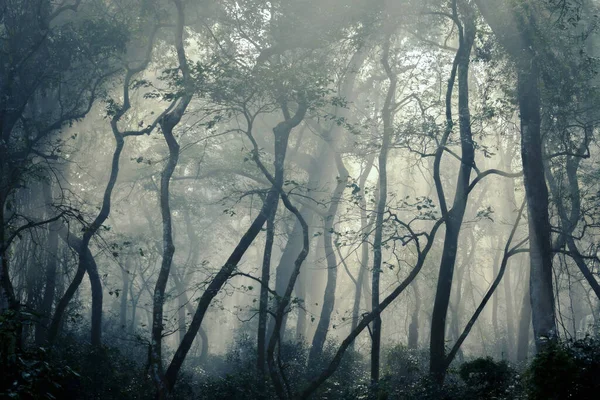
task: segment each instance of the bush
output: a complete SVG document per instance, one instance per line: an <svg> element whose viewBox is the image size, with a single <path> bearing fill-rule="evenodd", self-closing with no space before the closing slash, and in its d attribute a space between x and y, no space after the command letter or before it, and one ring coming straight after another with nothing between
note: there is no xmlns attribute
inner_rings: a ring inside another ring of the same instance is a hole
<svg viewBox="0 0 600 400"><path fill-rule="evenodd" d="M0 315L0 398L29 399L51 399L67 397L70 382L78 380L79 376L68 364L58 363L53 361L45 348L37 347L22 349L17 345L17 338L24 322L29 320L31 316L23 312L8 311Z"/></svg>
<svg viewBox="0 0 600 400"><path fill-rule="evenodd" d="M516 394L516 374L506 361L495 362L490 356L485 358L479 358L472 361L463 363L459 369L459 375L466 385L465 394L468 399L514 399Z"/></svg>
<svg viewBox="0 0 600 400"><path fill-rule="evenodd" d="M578 399L597 399L600 388L600 342L589 337L582 340L571 342L561 342L553 343L544 351L537 354L526 372L527 392L531 400L554 400L571 398Z"/></svg>

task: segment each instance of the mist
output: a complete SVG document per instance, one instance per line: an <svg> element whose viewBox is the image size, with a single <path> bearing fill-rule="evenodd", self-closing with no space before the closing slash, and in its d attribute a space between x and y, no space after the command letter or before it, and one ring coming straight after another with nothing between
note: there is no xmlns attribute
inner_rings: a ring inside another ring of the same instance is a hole
<svg viewBox="0 0 600 400"><path fill-rule="evenodd" d="M0 5L0 366L0 397L24 399L534 399L597 398L600 366L599 198L600 33L596 0L277 0L60 0L1 0Z"/></svg>

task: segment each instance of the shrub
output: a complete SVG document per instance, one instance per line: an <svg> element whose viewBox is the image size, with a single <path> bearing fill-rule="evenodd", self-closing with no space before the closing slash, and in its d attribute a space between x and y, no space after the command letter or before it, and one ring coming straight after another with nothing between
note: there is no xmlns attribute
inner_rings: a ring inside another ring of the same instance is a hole
<svg viewBox="0 0 600 400"><path fill-rule="evenodd" d="M535 400L542 399L546 400L571 398L580 399L596 399L600 390L600 349L600 343L588 337L582 340L571 342L561 342L553 343L544 351L537 354L530 365L526 373L526 382L529 398Z"/></svg>
<svg viewBox="0 0 600 400"><path fill-rule="evenodd" d="M466 385L465 394L467 398L478 399L511 399L515 398L516 384L516 374L506 361L495 361L490 357L486 357L463 363L459 369L459 375Z"/></svg>

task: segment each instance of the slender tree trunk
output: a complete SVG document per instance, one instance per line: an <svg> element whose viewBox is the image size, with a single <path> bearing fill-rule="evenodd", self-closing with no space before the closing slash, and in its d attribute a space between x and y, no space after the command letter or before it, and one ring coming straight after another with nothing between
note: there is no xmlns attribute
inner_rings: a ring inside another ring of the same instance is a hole
<svg viewBox="0 0 600 400"><path fill-rule="evenodd" d="M361 293L367 285L366 285L369 259L369 252L368 233L372 226L373 221L369 222L367 214L367 206L365 185L373 165L374 157L372 156L367 159L365 169L362 174L359 181L359 187L362 192L359 202L361 226L361 235L363 235L361 246L361 252L360 267L356 282L356 289L354 295L354 299L352 311L351 332L355 329L358 323L360 307ZM369 309L371 307L365 307L365 309ZM354 345L353 341L352 348Z"/></svg>
<svg viewBox="0 0 600 400"><path fill-rule="evenodd" d="M377 205L373 249L372 292L372 310L377 312L372 324L371 371L371 384L375 385L379 382L380 368L381 329L382 321L379 311L380 305L380 280L382 261L383 226L385 209L387 201L387 161L389 148L393 133L393 119L394 113L392 109L395 97L395 93L397 84L397 79L391 70L388 59L389 55L390 37L388 36L385 40L382 61L390 83L382 110L383 128L383 136L378 160L379 174L379 197Z"/></svg>
<svg viewBox="0 0 600 400"><path fill-rule="evenodd" d="M9 269L8 248L6 241L7 240L5 228L5 209L6 197L0 192L0 269L1 267L0 276L0 310L10 309L11 310L18 310L19 306L19 302L16 297L10 277Z"/></svg>
<svg viewBox="0 0 600 400"><path fill-rule="evenodd" d="M334 248L333 238L335 217L349 178L349 174L339 154L335 154L336 163L338 170L337 184L334 190L330 205L324 221L324 247L327 265L327 281L322 306L321 313L315 334L314 333L311 349L309 354L308 365L312 365L321 354L326 340L327 334L329 330L331 317L334 308L337 283L337 261Z"/></svg>
<svg viewBox="0 0 600 400"><path fill-rule="evenodd" d="M261 230L272 210L277 203L279 194L271 190L259 213L219 272L215 276L201 296L192 321L165 374L166 384L170 391L174 386L179 371L198 331L211 302L234 271L243 256ZM293 128L300 124L306 113L308 107L304 104L300 104L294 116L278 124L273 130L275 138L275 175L272 185L280 191L284 181L284 163L290 134ZM259 156L257 145L253 156L257 161Z"/></svg>
<svg viewBox="0 0 600 400"><path fill-rule="evenodd" d="M507 271L503 281L504 295L506 306L507 345L508 349L507 356L509 360L514 361L516 353L515 338L515 313L514 308L516 303L512 301L514 296L511 275L511 270ZM510 178L505 178L504 183L504 190L508 206L512 208L516 206L515 191L515 186L514 179ZM511 171L512 157L514 153L513 141L511 140L504 151L499 144L504 171ZM504 210L508 210L504 206L502 214L507 220L509 214Z"/></svg>
<svg viewBox="0 0 600 400"><path fill-rule="evenodd" d="M459 89L458 93L461 152L461 165L459 170L454 201L451 209L442 214L446 214L446 230L432 317L430 343L430 371L434 379L441 385L444 381L446 369L445 364L445 338L446 320L452 285L459 236L465 211L467 205L471 171L474 164L474 147L472 137L469 104L469 90L468 86L469 60L475 34L475 25L471 15L465 18L464 33L460 32L460 43L456 58ZM451 102L447 98L447 111L448 125L452 127ZM443 190L438 190L441 201L445 202ZM451 92L452 78L447 89ZM437 172L439 175L439 160L437 164ZM440 187L439 178L436 186Z"/></svg>
<svg viewBox="0 0 600 400"><path fill-rule="evenodd" d="M162 260L153 295L151 339L149 354L149 364L152 379L156 387L158 399L165 399L172 388L167 377L163 372L162 357L163 309L165 299L165 292L171 269L172 262L175 251L172 229L172 218L170 204L170 180L178 162L180 148L173 132L175 128L180 122L192 99L194 90L192 78L185 53L184 42L185 15L183 2L179 0L173 0L177 13L177 20L174 33L174 46L177 54L178 66L183 78L184 92L175 107L160 120L160 124L169 152L169 157L161 175L159 200L162 220L163 248ZM186 341L185 336L179 346Z"/></svg>
<svg viewBox="0 0 600 400"><path fill-rule="evenodd" d="M195 310L189 300L186 290L187 290L186 286L180 277L176 274L172 274L173 279L176 289L180 295L181 304L184 305L185 309L189 315L193 315ZM209 347L208 337L204 329L201 327L198 332L198 334L200 337L202 345L201 349L201 353L199 357L199 362L205 362L208 355L208 351ZM183 333L180 330L180 339L179 344L181 344L185 335L187 327L185 325Z"/></svg>
<svg viewBox="0 0 600 400"><path fill-rule="evenodd" d="M77 270L74 279L57 305L53 319L49 329L48 340L52 345L58 333L58 328L68 305L79 286L85 273L88 273L92 291L92 306L91 341L93 346L101 346L102 320L102 304L103 300L102 285L95 261L89 247L90 241L109 216L111 208L111 196L118 177L120 157L124 146L124 138L117 132L113 130L116 145L113 155L110 177L104 193L102 206L99 213L90 226L85 228L82 238L78 239L67 232L62 231L61 234L66 243L78 254L79 258Z"/></svg>
<svg viewBox="0 0 600 400"><path fill-rule="evenodd" d="M267 322L269 302L269 285L271 269L271 259L275 230L275 220L277 208L276 204L267 219L267 228L261 275L261 282L259 302L259 314L257 344L257 368L262 378L265 374L266 360L266 340Z"/></svg>
<svg viewBox="0 0 600 400"><path fill-rule="evenodd" d="M526 285L526 287L521 305L521 309L520 314L518 330L517 351L516 359L518 363L523 363L527 360L529 351L529 337L532 315L529 285ZM526 279L530 273L527 273Z"/></svg>
<svg viewBox="0 0 600 400"><path fill-rule="evenodd" d="M492 296L492 327L494 331L495 340L494 347L494 353L496 358L497 356L498 347L500 344L500 355L502 356L504 352L504 340L500 332L499 326L498 311L499 305L498 292L494 290L494 294ZM500 257L501 255L499 250L496 251L493 262L493 276L498 276L498 272L500 267L501 260ZM500 245L501 238L498 238L498 245Z"/></svg>
<svg viewBox="0 0 600 400"><path fill-rule="evenodd" d="M62 222L58 220L49 224L48 229L48 235L47 250L44 292L39 312L41 316L36 326L35 333L35 342L37 346L42 346L46 340L47 332L50 323L56 290L56 284L58 260L58 231ZM51 185L48 183L43 185L43 191L45 200L47 207L52 203Z"/></svg>
<svg viewBox="0 0 600 400"><path fill-rule="evenodd" d="M129 255L123 268L121 269L122 281L122 288L120 296L120 321L119 325L122 330L127 331L127 313L129 293L130 277L130 273L131 260Z"/></svg>
<svg viewBox="0 0 600 400"><path fill-rule="evenodd" d="M417 349L419 341L419 316L421 305L421 299L417 281L415 280L412 285L414 292L415 307L412 314L411 321L409 326L408 343L407 345L409 349Z"/></svg>
<svg viewBox="0 0 600 400"><path fill-rule="evenodd" d="M525 204L523 203L506 243L501 263L497 274L492 284L477 307L473 315L470 319L462 333L455 343L444 361L444 370L449 367L465 339L469 334L472 328L489 300L493 295L498 286L502 280L510 257L514 255L520 244L517 244L511 248L511 244L513 240L516 231L520 223Z"/></svg>
<svg viewBox="0 0 600 400"><path fill-rule="evenodd" d="M306 273L298 276L295 289L295 296L302 302L302 306L298 307L297 311L298 315L297 314L296 332L295 336L298 343L306 341L307 331L307 320L308 318L306 305L308 296L307 286L308 274Z"/></svg>
<svg viewBox="0 0 600 400"><path fill-rule="evenodd" d="M161 174L160 193L160 204L163 232L163 252L161 265L154 291L153 298L152 323L152 334L149 365L152 372L152 378L157 388L159 398L164 398L168 389L164 381L162 366L162 333L164 328L163 323L163 309L165 301L165 293L175 251L175 246L173 240L171 207L170 206L170 181L178 162L180 147L173 133L174 128L179 123L184 109L180 113L172 115L161 124L162 129L169 151L168 160ZM183 102L189 102L192 98L188 96Z"/></svg>
<svg viewBox="0 0 600 400"><path fill-rule="evenodd" d="M296 220L293 227L279 261L275 273L275 290L278 296L282 296L285 291L287 283L291 275L294 261L297 255L302 250L302 227ZM322 153L327 154L327 151L323 151L317 162L317 167L313 172L309 172L309 181L307 186L311 188L318 188L323 172L327 170L324 166L328 158ZM315 212L311 209L307 207L302 207L300 211L309 227L312 226L315 218ZM298 324L300 325L297 329L297 337L301 335L304 337L306 328L302 328L307 318L301 310ZM274 327L271 319L267 327L266 337L270 337ZM282 331L284 331L288 320L285 316L282 325ZM303 301L306 299L301 296L297 296ZM302 295L306 296L306 292Z"/></svg>
<svg viewBox="0 0 600 400"><path fill-rule="evenodd" d="M507 271L503 281L504 291L504 296L506 305L507 341L507 351L506 355L508 359L512 362L514 359L515 343L514 345L515 337L514 317L513 296L513 289L511 281L511 275L510 270Z"/></svg>

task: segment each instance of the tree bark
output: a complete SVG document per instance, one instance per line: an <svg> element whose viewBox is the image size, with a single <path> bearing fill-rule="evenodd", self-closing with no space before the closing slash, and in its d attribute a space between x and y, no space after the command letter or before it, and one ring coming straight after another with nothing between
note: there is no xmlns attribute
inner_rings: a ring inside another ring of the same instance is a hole
<svg viewBox="0 0 600 400"><path fill-rule="evenodd" d="M385 209L387 201L387 161L389 148L393 133L393 119L394 113L392 109L394 103L397 80L389 65L389 56L390 36L388 35L384 44L382 63L386 71L387 76L390 82L382 110L383 130L383 134L380 152L378 157L379 177L379 198L377 203L373 249L372 291L371 296L372 306L372 310L377 312L373 320L371 332L372 345L371 348L371 384L375 385L379 382L380 366L381 328L382 322L380 313L378 312L380 307L380 281L382 258L383 225Z"/></svg>
<svg viewBox="0 0 600 400"><path fill-rule="evenodd" d="M167 388L163 381L162 360L163 307L165 300L165 291L171 269L175 248L172 230L172 218L169 198L170 194L170 181L178 162L180 147L172 131L180 120L185 108L179 113L171 116L160 124L169 150L168 160L161 174L160 193L159 197L163 231L163 250L161 266L154 290L153 299L152 324L152 334L149 363L151 368L153 381L157 387L160 399L166 396ZM191 95L182 101L190 103Z"/></svg>
<svg viewBox="0 0 600 400"><path fill-rule="evenodd" d="M58 261L58 233L62 221L57 220L48 225L48 235L47 250L44 292L39 312L41 316L39 320L36 324L35 335L35 342L37 346L42 346L46 340L48 327L49 329L56 290L56 281ZM44 199L47 207L52 204L52 190L50 184L46 182L43 186Z"/></svg>
<svg viewBox="0 0 600 400"><path fill-rule="evenodd" d="M257 338L257 368L262 378L265 374L266 360L266 338L268 310L269 304L269 285L271 269L271 259L275 230L275 220L277 209L277 203L267 218L267 226L266 239L263 256L263 261L261 275L261 282L259 302L259 316Z"/></svg>
<svg viewBox="0 0 600 400"><path fill-rule="evenodd" d="M410 349L417 349L419 341L419 316L421 305L421 301L420 294L417 281L413 281L412 286L414 291L415 307L412 314L410 323L409 327L409 331L407 343L407 347Z"/></svg>
<svg viewBox="0 0 600 400"><path fill-rule="evenodd" d="M551 230L548 212L548 193L544 171L542 149L542 141L540 127L540 109L539 72L533 57L528 64L519 66L518 79L518 96L521 119L521 153L523 165L525 190L528 207L529 235L530 239L530 289L532 318L536 347L539 352L550 342L557 338L552 269L552 261Z"/></svg>
<svg viewBox="0 0 600 400"><path fill-rule="evenodd" d="M470 55L476 31L472 15L466 17L464 23L464 29L459 25L459 47L455 60L458 79L459 120L461 149L461 163L457 178L456 191L452 208L444 213L445 205L442 208L442 215L447 214L445 236L432 317L430 343L430 372L433 378L441 385L444 381L446 369L445 364L445 338L446 320L451 291L459 236L468 198L471 171L474 164L474 147L471 130L471 123L469 105L469 93L468 82ZM440 205L445 204L445 200L439 177L439 163L442 152L438 151L439 156L436 156L436 185L440 199ZM447 97L447 124L452 128L451 97ZM455 3L453 12L456 24L458 24L458 17ZM451 96L453 81L451 77L448 86L449 95Z"/></svg>
<svg viewBox="0 0 600 400"><path fill-rule="evenodd" d="M518 330L517 351L516 359L518 363L525 363L528 357L529 349L529 336L531 324L531 317L532 313L531 308L529 285L527 283L526 287L521 305L521 309L520 314ZM526 274L528 277L529 273Z"/></svg>
<svg viewBox="0 0 600 400"><path fill-rule="evenodd" d="M355 329L358 323L359 319L360 304L362 292L367 283L365 277L367 276L369 259L369 252L368 233L371 229L373 221L368 221L366 195L365 188L367 180L373 165L374 157L372 156L367 159L365 169L362 174L359 181L359 187L362 192L359 202L361 227L360 231L363 236L361 246L361 252L360 267L356 282L356 287L352 311L351 332ZM366 309L370 309L370 307L363 307ZM353 341L352 346L355 346ZM364 297L366 301L367 296Z"/></svg>
<svg viewBox="0 0 600 400"><path fill-rule="evenodd" d="M121 270L122 282L122 289L120 295L120 302L119 325L126 333L127 329L127 314L129 293L130 277L130 269L131 261L130 256L128 256L125 265Z"/></svg>
<svg viewBox="0 0 600 400"><path fill-rule="evenodd" d="M327 334L330 328L330 322L334 307L337 282L337 261L334 248L333 238L335 217L349 178L349 174L340 155L337 153L334 154L338 171L337 184L334 190L329 208L325 216L324 227L324 247L327 265L327 281L319 321L313 339L311 349L309 353L308 365L312 365L321 354L326 340ZM335 152L334 146L330 143L334 152Z"/></svg>
<svg viewBox="0 0 600 400"><path fill-rule="evenodd" d="M507 2L499 2L488 0L476 0L479 9L502 45L514 60L517 71L517 96L520 114L521 146L525 192L527 200L530 242L530 288L532 319L536 348L539 352L550 342L555 340L557 335L554 296L552 278L552 255L551 232L548 211L548 192L544 171L540 110L541 106L539 62L540 54L548 54L547 49L537 49L532 39L534 34L531 30L533 17L531 8L525 9L526 13L517 14Z"/></svg>

